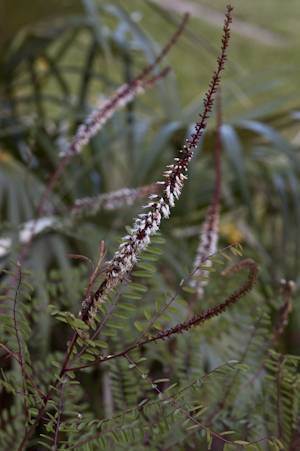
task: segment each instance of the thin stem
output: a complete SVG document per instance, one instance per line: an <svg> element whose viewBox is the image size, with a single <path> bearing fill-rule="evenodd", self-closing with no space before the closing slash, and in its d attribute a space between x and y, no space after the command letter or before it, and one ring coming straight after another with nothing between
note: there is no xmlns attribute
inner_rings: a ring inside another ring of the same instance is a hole
<svg viewBox="0 0 300 451"><path fill-rule="evenodd" d="M0 342L0 347L4 349L7 353L15 359L20 366L22 370L22 371L26 376L34 388L40 393L43 400L46 399L46 395L39 389L33 381L28 373L24 367L22 361L18 360L18 359L15 355L15 353L10 350L4 345L1 343ZM24 390L24 394L27 396L28 396L28 392L27 394ZM30 395L33 396L35 395Z"/></svg>
<svg viewBox="0 0 300 451"><path fill-rule="evenodd" d="M190 419L200 427L204 429L212 435L218 438L226 443L234 444L234 443L225 439L217 434L213 432L207 427L205 426L183 409L177 405L169 398L163 393L159 390L157 386L141 371L137 365L133 366L143 377L160 396L166 401L176 409L180 410L186 417ZM124 356L131 364L135 364L134 363L126 354Z"/></svg>

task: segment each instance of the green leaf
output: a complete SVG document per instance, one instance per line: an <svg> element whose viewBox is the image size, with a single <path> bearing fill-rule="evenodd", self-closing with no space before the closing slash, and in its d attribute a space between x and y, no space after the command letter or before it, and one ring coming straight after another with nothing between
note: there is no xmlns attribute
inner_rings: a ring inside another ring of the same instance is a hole
<svg viewBox="0 0 300 451"><path fill-rule="evenodd" d="M182 290L186 292L193 293L197 293L197 290L194 289L187 286L183 286L185 287L182 287Z"/></svg>
<svg viewBox="0 0 300 451"><path fill-rule="evenodd" d="M241 257L242 257L242 253L236 248L233 248L237 254Z"/></svg>
<svg viewBox="0 0 300 451"><path fill-rule="evenodd" d="M31 296L27 293L23 291L20 291L18 292L28 300L31 301Z"/></svg>
<svg viewBox="0 0 300 451"><path fill-rule="evenodd" d="M153 438L154 434L153 428L151 424L149 423L147 427L148 427L150 437ZM146 407L145 405L144 407Z"/></svg>
<svg viewBox="0 0 300 451"><path fill-rule="evenodd" d="M238 441L234 441L233 443L244 445L249 445L249 442L240 440L236 440Z"/></svg>
<svg viewBox="0 0 300 451"><path fill-rule="evenodd" d="M81 359L82 358L89 361L94 361L96 357L95 356L90 354L85 353L81 355Z"/></svg>
<svg viewBox="0 0 300 451"><path fill-rule="evenodd" d="M227 373L225 371L219 370L214 370L212 374L215 375L223 376L223 377L227 376Z"/></svg>
<svg viewBox="0 0 300 451"><path fill-rule="evenodd" d="M129 288L136 289L138 291L146 292L148 291L147 287L146 287L143 285L135 283L131 283L127 285Z"/></svg>
<svg viewBox="0 0 300 451"><path fill-rule="evenodd" d="M159 259L160 258L155 255L147 254L139 254L139 257L149 261L158 261Z"/></svg>
<svg viewBox="0 0 300 451"><path fill-rule="evenodd" d="M151 238L151 243L161 244L165 244L166 242L167 241L163 238L154 236L152 237Z"/></svg>
<svg viewBox="0 0 300 451"><path fill-rule="evenodd" d="M286 449L285 448L282 442L278 439L274 439L274 444L275 444L282 450Z"/></svg>
<svg viewBox="0 0 300 451"><path fill-rule="evenodd" d="M57 424L57 420L51 413L47 412L46 411L46 415L48 415L51 420L56 424ZM58 391L60 394L59 390Z"/></svg>
<svg viewBox="0 0 300 451"><path fill-rule="evenodd" d="M46 438L46 439L54 441L54 438L52 437L50 437L44 434L40 434L39 433L40 437ZM32 410L30 409L29 409L30 411Z"/></svg>
<svg viewBox="0 0 300 451"><path fill-rule="evenodd" d="M217 270L213 267L204 266L200 266L201 269L205 271L214 272Z"/></svg>
<svg viewBox="0 0 300 451"><path fill-rule="evenodd" d="M244 364L236 364L236 367L244 371L248 371L248 366Z"/></svg>
<svg viewBox="0 0 300 451"><path fill-rule="evenodd" d="M184 427L187 423L188 425L188 423L191 419L192 418L187 418L182 424L181 426Z"/></svg>
<svg viewBox="0 0 300 451"><path fill-rule="evenodd" d="M80 423L77 427L77 428L80 432L87 424L86 422L81 422L83 423Z"/></svg>
<svg viewBox="0 0 300 451"><path fill-rule="evenodd" d="M226 368L229 369L231 371L236 371L236 367L232 365L228 365L227 363Z"/></svg>
<svg viewBox="0 0 300 451"><path fill-rule="evenodd" d="M22 334L26 341L30 340L29 339L29 335L22 329L19 329L19 330Z"/></svg>
<svg viewBox="0 0 300 451"><path fill-rule="evenodd" d="M208 281L209 279L209 277L206 277L196 276L191 278L193 279L191 280L204 281Z"/></svg>
<svg viewBox="0 0 300 451"><path fill-rule="evenodd" d="M12 351L19 351L19 347L17 346L18 345L10 341L8 341L7 344L8 349Z"/></svg>
<svg viewBox="0 0 300 451"><path fill-rule="evenodd" d="M142 267L140 268L147 270L145 271L156 272L156 268L153 266L149 264L141 262L140 262L135 266Z"/></svg>
<svg viewBox="0 0 300 451"><path fill-rule="evenodd" d="M119 307L129 311L133 311L136 310L136 306L129 304L121 302L119 302L118 305Z"/></svg>
<svg viewBox="0 0 300 451"><path fill-rule="evenodd" d="M133 299L142 299L142 296L140 294L134 293L123 293L122 296L126 298Z"/></svg>
<svg viewBox="0 0 300 451"><path fill-rule="evenodd" d="M19 262L14 261L14 260L10 258L8 259L12 264L13 262L13 264L16 268L20 269L21 266Z"/></svg>
<svg viewBox="0 0 300 451"><path fill-rule="evenodd" d="M146 277L148 278L153 276L153 272L141 271L133 271L132 274L133 276L140 277Z"/></svg>
<svg viewBox="0 0 300 451"><path fill-rule="evenodd" d="M106 324L109 327L117 328L118 329L122 329L124 328L123 324L114 322L112 321L106 321L105 325Z"/></svg>
<svg viewBox="0 0 300 451"><path fill-rule="evenodd" d="M145 404L148 400L147 398L145 399L138 404L138 407L140 407Z"/></svg>
<svg viewBox="0 0 300 451"><path fill-rule="evenodd" d="M159 302L157 299L155 302L155 310L158 314L159 310Z"/></svg>
<svg viewBox="0 0 300 451"><path fill-rule="evenodd" d="M19 301L18 304L19 305L21 306L23 310L24 310L28 313L30 313L31 310L30 307L23 303Z"/></svg>
<svg viewBox="0 0 300 451"><path fill-rule="evenodd" d="M232 262L234 260L230 259L232 258L230 257L226 254L221 252L220 254L230 261Z"/></svg>
<svg viewBox="0 0 300 451"><path fill-rule="evenodd" d="M193 407L189 409L188 408L188 412L191 412L199 409L203 407L203 405L198 405Z"/></svg>
<svg viewBox="0 0 300 451"><path fill-rule="evenodd" d="M3 273L4 271L4 273L9 275L17 279L19 279L19 277L13 273L7 270L2 270Z"/></svg>
<svg viewBox="0 0 300 451"><path fill-rule="evenodd" d="M95 342L89 339L86 339L86 343L93 347L93 348L96 347L95 343L93 343Z"/></svg>
<svg viewBox="0 0 300 451"><path fill-rule="evenodd" d="M144 329L143 328L141 324L137 321L136 322L135 320L134 325L136 328L137 329L141 332L143 332Z"/></svg>
<svg viewBox="0 0 300 451"><path fill-rule="evenodd" d="M102 304L99 306L99 310L106 315L107 314L107 310L104 304Z"/></svg>
<svg viewBox="0 0 300 451"><path fill-rule="evenodd" d="M165 394L166 393L178 384L176 383L175 383L171 385L165 390Z"/></svg>
<svg viewBox="0 0 300 451"><path fill-rule="evenodd" d="M153 324L153 325L156 329L161 330L163 329L162 325L156 322L156 323Z"/></svg>
<svg viewBox="0 0 300 451"><path fill-rule="evenodd" d="M146 250L146 252L157 255L162 255L163 253L164 252L160 249L152 247L148 247Z"/></svg>
<svg viewBox="0 0 300 451"><path fill-rule="evenodd" d="M29 335L31 333L31 329L29 325L25 322L20 321L19 323L19 327L23 328Z"/></svg>
<svg viewBox="0 0 300 451"><path fill-rule="evenodd" d="M216 262L220 264L224 264L224 262L218 259L212 257L208 259L211 261Z"/></svg>
<svg viewBox="0 0 300 451"><path fill-rule="evenodd" d="M41 441L38 441L38 444L40 444L46 448L52 450L53 448L53 447L46 443Z"/></svg>
<svg viewBox="0 0 300 451"><path fill-rule="evenodd" d="M101 334L104 335L109 336L113 336L117 335L117 332L113 330L101 330Z"/></svg>
<svg viewBox="0 0 300 451"><path fill-rule="evenodd" d="M210 408L208 406L203 408L195 415L195 418L198 418L200 416Z"/></svg>
<svg viewBox="0 0 300 451"><path fill-rule="evenodd" d="M170 322L171 320L171 318L167 315L164 314L160 315L160 318L166 321Z"/></svg>
<svg viewBox="0 0 300 451"><path fill-rule="evenodd" d="M149 311L148 310L144 310L144 314L146 318L150 323L151 321L151 315Z"/></svg>
<svg viewBox="0 0 300 451"><path fill-rule="evenodd" d="M230 360L226 363L233 364L239 363L239 361L237 360Z"/></svg>
<svg viewBox="0 0 300 451"><path fill-rule="evenodd" d="M51 364L60 369L62 366L59 362L54 361L50 362L53 363Z"/></svg>
<svg viewBox="0 0 300 451"><path fill-rule="evenodd" d="M34 291L34 288L28 283L24 281L25 282L23 282L20 284L26 287L26 288L32 291Z"/></svg>
<svg viewBox="0 0 300 451"><path fill-rule="evenodd" d="M7 324L3 326L3 329L10 334L11 334L15 336L15 329L11 328L13 327L7 327L9 326L13 326L13 320L12 323L9 323L8 320L3 320L1 321L5 324Z"/></svg>
<svg viewBox="0 0 300 451"><path fill-rule="evenodd" d="M179 298L175 298L174 301L181 305L186 306L188 305L188 302Z"/></svg>
<svg viewBox="0 0 300 451"><path fill-rule="evenodd" d="M211 438L211 435L209 430L206 430L207 442L209 442Z"/></svg>
<svg viewBox="0 0 300 451"><path fill-rule="evenodd" d="M99 436L98 439L99 446L104 449L106 448L106 444L105 440L103 436Z"/></svg>
<svg viewBox="0 0 300 451"><path fill-rule="evenodd" d="M14 300L14 298L10 296L2 295L0 296L0 300Z"/></svg>
<svg viewBox="0 0 300 451"><path fill-rule="evenodd" d="M122 429L121 431L121 435L123 440L123 442L127 444L129 441L125 430Z"/></svg>
<svg viewBox="0 0 300 451"><path fill-rule="evenodd" d="M112 315L116 316L117 318L124 319L129 319L129 315L126 314L122 312L112 312Z"/></svg>
<svg viewBox="0 0 300 451"><path fill-rule="evenodd" d="M105 342L98 340L94 340L94 344L99 347L103 348L107 348L108 346L109 345Z"/></svg>
<svg viewBox="0 0 300 451"><path fill-rule="evenodd" d="M172 313L174 314L178 314L178 312L175 308L169 307L167 307L167 310Z"/></svg>
<svg viewBox="0 0 300 451"><path fill-rule="evenodd" d="M32 274L32 272L30 271L22 271L22 275L27 276L31 276Z"/></svg>
<svg viewBox="0 0 300 451"><path fill-rule="evenodd" d="M162 408L161 403L157 402L155 402L155 406L158 412L158 413L162 413Z"/></svg>
<svg viewBox="0 0 300 451"><path fill-rule="evenodd" d="M78 318L73 317L71 314L66 315L66 317L67 320L73 327L85 330L88 330L89 328L89 326L88 325L83 322L85 321L83 321ZM62 312L59 313L62 314ZM67 313L69 313L68 311Z"/></svg>
<svg viewBox="0 0 300 451"><path fill-rule="evenodd" d="M197 428L201 427L199 426L201 425L196 424L192 426L191 426L186 429L187 431L190 430Z"/></svg>
<svg viewBox="0 0 300 451"><path fill-rule="evenodd" d="M221 433L218 435L222 435L220 436L225 435L235 433L235 431L225 431Z"/></svg>

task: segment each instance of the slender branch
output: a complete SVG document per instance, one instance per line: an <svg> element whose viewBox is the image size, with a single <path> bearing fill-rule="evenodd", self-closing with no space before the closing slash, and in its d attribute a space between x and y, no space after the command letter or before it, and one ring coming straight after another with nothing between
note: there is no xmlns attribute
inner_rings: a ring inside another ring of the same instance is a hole
<svg viewBox="0 0 300 451"><path fill-rule="evenodd" d="M214 191L211 202L207 212L205 221L203 225L199 243L194 264L194 268L198 268L198 269L195 275L199 277L205 277L205 271L198 267L204 262L204 261L208 255L212 255L216 251L218 239L218 233L220 201L221 183L222 179L221 164L221 152L222 148L221 137L222 115L221 104L221 87L217 94L217 119L216 138L214 159L215 165L215 174ZM192 280L191 287L197 290L198 297L202 298L204 292L203 288L207 283L207 281L201 280ZM211 266L212 262L209 260L207 264ZM193 308L193 305L191 305L191 312Z"/></svg>
<svg viewBox="0 0 300 451"><path fill-rule="evenodd" d="M33 381L28 373L24 367L22 363L22 361L18 360L18 359L15 355L15 353L10 350L4 345L1 343L0 342L0 347L1 347L11 356L15 359L20 366L22 370L22 371L26 376L34 388L40 393L43 400L46 399L46 395L39 389ZM27 394L24 390L24 394L27 395ZM32 394L31 396L33 396Z"/></svg>
<svg viewBox="0 0 300 451"><path fill-rule="evenodd" d="M224 438L213 432L207 427L205 426L201 423L195 418L179 406L177 405L168 397L162 392L161 392L155 384L141 371L137 365L133 366L143 377L160 396L166 401L176 409L180 410L186 417L190 419L200 427L204 429L211 434L211 435L216 437L225 442L225 443L234 444L234 443ZM125 353L124 357L132 364L134 364L134 363Z"/></svg>
<svg viewBox="0 0 300 451"><path fill-rule="evenodd" d="M195 316L190 320L186 322L179 324L173 328L163 332L160 332L158 336L152 338L140 344L141 345L152 341L156 341L160 339L170 338L174 334L180 333L189 329L193 326L196 326L222 313L229 307L247 294L247 292L251 291L255 283L257 282L258 270L257 264L253 260L245 260L235 265L234 267L230 268L230 272L235 272L240 270L244 268L249 268L249 273L248 278L244 285L238 290L231 294L227 299L217 306L210 309L206 312ZM223 272L224 275L228 273L228 269L227 271Z"/></svg>
<svg viewBox="0 0 300 451"><path fill-rule="evenodd" d="M150 324L142 333L135 343L126 349L126 350L114 355L108 357L102 358L102 357L98 360L89 364L77 367L70 367L65 369L65 371L74 371L90 367L102 362L116 358L122 356L136 348L142 345L144 345L150 342L155 341L155 342L160 339L164 339L163 332L159 335L154 338L150 338L140 343L141 338L146 334L149 329L155 322L167 309L170 305L176 298L185 285L187 285L197 270L197 267L188 277L184 283L180 287L177 292L165 306L163 310L155 317ZM217 252L212 255L216 255L231 247L237 243L234 243ZM117 298L106 316L105 319L106 321L109 316L115 304L116 306ZM102 322L100 326L94 334L91 339L93 340L99 332L102 326ZM81 352L76 356L76 360L83 353L86 348L83 348ZM204 264L211 256L208 256L206 260L202 263ZM73 365L75 358L72 363ZM118 292L118 297L120 294Z"/></svg>

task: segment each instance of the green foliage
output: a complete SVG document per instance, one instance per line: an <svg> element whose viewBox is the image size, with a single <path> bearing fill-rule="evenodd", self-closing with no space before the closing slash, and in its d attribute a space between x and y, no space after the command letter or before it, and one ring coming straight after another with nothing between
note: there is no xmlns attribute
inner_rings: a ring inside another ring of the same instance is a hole
<svg viewBox="0 0 300 451"><path fill-rule="evenodd" d="M227 122L207 129L194 153L194 164L169 224L161 223L161 232L149 233L151 244L144 245L135 264L113 284L121 266L114 266L116 241L120 243L119 253L140 239L139 223L127 226L141 211L134 203L158 190L152 183L161 177L162 167L173 158L179 144L202 107L202 102L181 112L175 79L159 71L157 63L152 67L158 82L152 93L125 103L125 94L119 94L126 109L115 109L111 118L78 154L60 159L57 153L66 151L66 140L92 109L99 91L111 106L115 87L131 81L145 61L153 63L159 46L139 24L137 19L116 2L95 4L93 0L50 2L46 9L39 0L32 2L34 13L30 18L21 1L5 2L5 14L14 18L10 29L2 19L0 55L0 100L4 114L1 118L0 207L4 240L1 240L0 352L1 366L0 391L0 440L3 451L37 449L93 451L100 449L210 449L238 450L289 449L299 438L300 381L297 367L299 359L282 339L288 320L295 284L284 281L280 289L279 278L294 279L299 271L299 158L297 150L279 131L296 126L298 115L272 115L271 103L236 118L228 106L232 101L232 84L224 85L222 106ZM222 158L222 193L219 249L204 256L202 263L191 269L200 225L209 206L215 177L211 169L216 159L210 150L217 135L226 151ZM261 75L234 81L235 89L248 97L271 88L260 80ZM256 287L257 267L251 259L241 261L242 249L237 240L244 240L247 255L260 262L261 276ZM152 218L158 221L158 198L153 196ZM207 284L203 300L193 282ZM247 269L248 278L238 272Z"/></svg>

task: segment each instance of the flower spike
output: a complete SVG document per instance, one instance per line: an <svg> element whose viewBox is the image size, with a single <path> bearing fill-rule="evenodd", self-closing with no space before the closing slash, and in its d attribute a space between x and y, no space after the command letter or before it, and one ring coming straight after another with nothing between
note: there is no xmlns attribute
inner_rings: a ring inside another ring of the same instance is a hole
<svg viewBox="0 0 300 451"><path fill-rule="evenodd" d="M186 140L187 144L182 147L179 151L180 157L175 160L170 170L165 171L164 176L168 179L164 182L159 182L165 186L162 197L158 196L156 201L152 203L151 209L148 213L140 215L135 221L129 235L125 237L123 242L111 261L107 262L107 270L105 279L100 286L94 295L90 298L88 302L84 301L84 308L80 313L80 319L86 321L89 325L93 324L96 308L107 296L110 291L115 288L120 280L123 280L127 273L131 270L138 260L138 254L149 246L150 242L150 236L154 235L159 229L162 218L167 219L170 214L170 208L175 205L174 198L179 198L183 185L183 181L187 178L181 171L187 172L189 163L193 156L192 148L196 148L206 126L206 120L214 102L214 95L217 91L218 86L220 82L220 73L224 68L224 63L227 57L225 52L228 46L230 35L230 30L229 26L232 21L231 15L232 7L228 5L227 10L228 11L223 29L224 33L222 40L222 53L218 60L218 69L215 71L207 93L204 99L204 112L200 115L201 121L197 123L191 140Z"/></svg>

